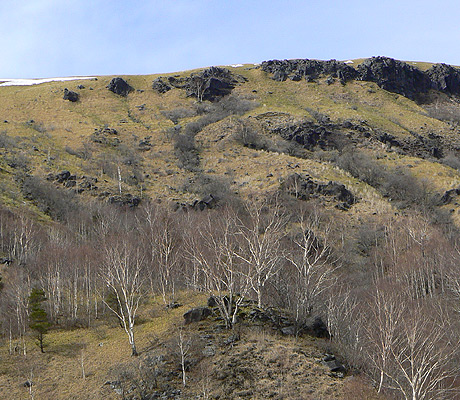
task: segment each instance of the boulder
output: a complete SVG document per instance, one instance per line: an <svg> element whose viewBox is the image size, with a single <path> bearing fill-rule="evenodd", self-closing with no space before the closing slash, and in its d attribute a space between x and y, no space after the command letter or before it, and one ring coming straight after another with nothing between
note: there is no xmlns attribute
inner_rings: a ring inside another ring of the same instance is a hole
<svg viewBox="0 0 460 400"><path fill-rule="evenodd" d="M209 308L205 307L197 307L199 308L194 308L190 310L183 315L185 322L185 324L189 324L194 322L198 322L205 319L209 316L211 315L211 311Z"/></svg>
<svg viewBox="0 0 460 400"><path fill-rule="evenodd" d="M120 77L115 77L117 78L113 78L107 87L109 90L118 95L125 97L131 92L135 89L127 83L124 79Z"/></svg>
<svg viewBox="0 0 460 400"><path fill-rule="evenodd" d="M79 94L73 91L71 91L66 88L64 90L64 94L63 98L64 100L68 100L72 102L77 102L79 99Z"/></svg>
<svg viewBox="0 0 460 400"><path fill-rule="evenodd" d="M302 327L302 331L303 331L312 336L320 338L329 338L330 336L326 325L320 316L313 316L306 319Z"/></svg>

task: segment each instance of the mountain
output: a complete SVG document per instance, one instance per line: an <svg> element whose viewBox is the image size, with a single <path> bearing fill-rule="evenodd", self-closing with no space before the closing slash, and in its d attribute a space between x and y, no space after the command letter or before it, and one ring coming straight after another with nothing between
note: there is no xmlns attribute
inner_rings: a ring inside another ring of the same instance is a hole
<svg viewBox="0 0 460 400"><path fill-rule="evenodd" d="M257 64L213 67L160 75L91 77L54 80L28 86L0 85L0 254L2 281L0 304L5 365L0 377L0 393L7 397L10 384L15 396L51 391L53 398L78 398L79 374L83 368L84 398L240 398L261 398L276 383L271 398L348 398L371 399L407 396L412 387L401 370L406 364L395 354L408 354L402 347L411 330L428 335L438 351L428 363L433 384L418 387L421 398L452 398L456 382L450 365L460 353L442 344L455 342L455 305L458 298L458 245L460 222L460 69L454 66L374 57L356 60L271 60ZM117 302L119 286L106 278L109 261L122 254L143 266L143 293L137 325L141 355L135 362L117 350L127 342ZM44 356L33 350L33 337L27 326L29 292L35 285L44 290L51 329L47 334L50 353ZM204 307L208 298L202 291L219 298L209 318L182 330L182 313L193 307ZM180 386L185 367L182 333L189 339L187 373L191 376L187 389ZM308 325L319 320L327 333L318 335ZM59 384L59 371L65 367L73 372ZM344 366L339 376L328 368L332 365ZM251 271L258 262L270 272ZM36 375L34 386L33 370L46 367L46 373ZM132 248L111 252L127 242ZM387 343L378 332L391 332ZM415 348L424 348L420 337Z"/></svg>

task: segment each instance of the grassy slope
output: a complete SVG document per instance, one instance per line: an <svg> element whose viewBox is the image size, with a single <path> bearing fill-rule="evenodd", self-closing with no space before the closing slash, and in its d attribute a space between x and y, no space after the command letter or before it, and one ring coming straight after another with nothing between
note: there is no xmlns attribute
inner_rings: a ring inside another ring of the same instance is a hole
<svg viewBox="0 0 460 400"><path fill-rule="evenodd" d="M33 173L43 176L66 169L75 174L98 177L100 189L116 193L117 187L116 176L103 174L95 161L99 157L117 157L117 150L91 142L90 137L94 130L106 125L117 130L119 138L124 146L135 149L140 139L151 136L152 149L147 152L135 152L141 160L140 170L150 176L144 181L144 192L152 197L180 201L192 200L195 195L182 191L184 179L193 175L178 168L171 140L164 130L174 125L160 111L192 106L193 100L185 97L184 91L176 89L161 95L151 89L152 76L127 76L125 79L138 90L124 99L105 89L111 77L101 77L96 81L56 82L27 87L0 87L0 121L7 120L1 127L1 132L19 139L19 151L31 160ZM404 97L381 90L375 84L367 82L351 82L344 86L339 84L327 85L321 80L317 83L293 82L275 82L260 70L243 66L231 70L248 78L249 82L236 88L237 93L254 98L260 105L247 114L254 115L271 111L284 112L300 118L312 119L311 110L328 115L334 123L345 120L366 121L373 129L381 129L400 139L411 137L409 131L418 133L435 132L447 138L457 135L445 123L427 116L422 108ZM201 157L203 170L232 176L232 190L247 194L276 188L280 180L292 172L289 163L299 164L299 169L325 181L332 179L346 183L354 193L362 198L362 203L372 208L376 201L383 204L374 190L361 182L356 182L346 174L327 164L308 160L293 159L286 155L280 155L244 148L228 139L218 143L206 139L206 132L212 137L213 129L205 129L198 138L202 145ZM19 191L12 179L14 172L2 159L0 174L0 183L6 190L2 190L2 202L13 206L22 203ZM79 90L81 99L77 104L62 100L64 86L74 90L81 83L86 89ZM92 160L87 161L70 154L65 149L78 150L84 145L92 147ZM436 181L433 187L441 192L451 187L460 175L455 170L449 170L447 174L452 177L453 181ZM427 176L434 167L430 162L424 162L419 174ZM126 187L127 191L139 195L139 187ZM128 169L122 166L122 173L129 173ZM143 110L137 109L141 105L145 105ZM274 177L266 178L271 173Z"/></svg>

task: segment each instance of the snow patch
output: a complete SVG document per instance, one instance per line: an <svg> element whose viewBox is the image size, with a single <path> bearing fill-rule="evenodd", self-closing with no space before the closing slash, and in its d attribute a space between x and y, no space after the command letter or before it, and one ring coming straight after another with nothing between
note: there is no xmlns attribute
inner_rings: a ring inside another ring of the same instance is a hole
<svg viewBox="0 0 460 400"><path fill-rule="evenodd" d="M60 78L55 78L33 79L0 79L0 86L27 86L34 85L51 82L58 82L78 80L84 80L93 79L97 77L62 77Z"/></svg>
<svg viewBox="0 0 460 400"><path fill-rule="evenodd" d="M355 63L351 60L347 60L349 61L346 61L343 63L347 64L351 64Z"/></svg>
<svg viewBox="0 0 460 400"><path fill-rule="evenodd" d="M240 67L244 66L242 65L244 64L234 64L230 66L234 68Z"/></svg>

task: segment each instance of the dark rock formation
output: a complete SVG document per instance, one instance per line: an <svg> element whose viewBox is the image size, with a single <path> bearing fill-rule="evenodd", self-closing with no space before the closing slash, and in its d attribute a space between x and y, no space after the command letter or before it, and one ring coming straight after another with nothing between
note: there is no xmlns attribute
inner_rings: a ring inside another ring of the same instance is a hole
<svg viewBox="0 0 460 400"><path fill-rule="evenodd" d="M114 204L120 206L127 206L131 208L137 207L140 204L141 200L139 197L133 195L128 193L128 194L115 195L111 196L110 196L108 200L110 204Z"/></svg>
<svg viewBox="0 0 460 400"><path fill-rule="evenodd" d="M367 59L357 67L358 75L357 80L375 82L380 87L388 91L400 94L411 99L415 99L417 94L425 93L432 87L430 77L417 68L401 61L386 57L379 56Z"/></svg>
<svg viewBox="0 0 460 400"><path fill-rule="evenodd" d="M328 368L330 371L332 373L337 377L343 378L344 374L346 371L345 366L337 360L335 356L331 354L326 354L321 361L321 364Z"/></svg>
<svg viewBox="0 0 460 400"><path fill-rule="evenodd" d="M63 98L64 100L68 100L72 102L77 102L79 99L79 94L73 91L71 91L66 88L64 90L64 94Z"/></svg>
<svg viewBox="0 0 460 400"><path fill-rule="evenodd" d="M456 189L451 189L446 191L441 198L439 202L441 206L442 205L450 204L454 198L460 195L460 188L454 188Z"/></svg>
<svg viewBox="0 0 460 400"><path fill-rule="evenodd" d="M71 175L71 174L69 171L65 170L56 175L56 181L60 183L63 183L69 179L70 179Z"/></svg>
<svg viewBox="0 0 460 400"><path fill-rule="evenodd" d="M214 208L217 204L218 200L211 194L209 194L202 199L200 200L195 200L195 201L192 205L193 209L202 211L205 209L210 209Z"/></svg>
<svg viewBox="0 0 460 400"><path fill-rule="evenodd" d="M205 319L209 316L211 315L211 311L209 308L205 307L197 307L199 308L194 308L190 310L183 315L185 322L185 324L189 324L193 322L198 322Z"/></svg>
<svg viewBox="0 0 460 400"><path fill-rule="evenodd" d="M449 94L460 95L460 69L444 64L436 64L425 72L407 63L387 57L378 56L367 59L355 69L349 65L339 61L333 60L326 61L305 59L283 60L273 60L261 62L261 70L273 74L272 79L279 81L284 81L288 79L299 82L303 77L307 82L311 82L321 77L327 77L326 84L333 84L336 78L343 84L351 80L357 80L374 82L381 88L391 92L400 94L411 99L417 99L419 95L427 93L431 89L445 92Z"/></svg>
<svg viewBox="0 0 460 400"><path fill-rule="evenodd" d="M161 94L165 93L170 90L172 89L170 85L163 81L164 80L160 77L154 80L152 84L152 88L156 91Z"/></svg>
<svg viewBox="0 0 460 400"><path fill-rule="evenodd" d="M445 92L451 94L460 94L460 70L449 65L443 64L434 64L430 69L425 72L431 80L431 85L433 89Z"/></svg>
<svg viewBox="0 0 460 400"><path fill-rule="evenodd" d="M166 83L164 78L160 77L154 80L152 85L153 89L161 93L168 91L172 87L186 90L187 96L196 98L200 101L207 100L212 102L218 100L224 96L228 95L238 83L242 83L246 81L244 77L233 74L226 68L212 67L193 74L187 77L169 76Z"/></svg>
<svg viewBox="0 0 460 400"><path fill-rule="evenodd" d="M302 331L314 337L329 338L329 333L326 325L320 316L313 316L308 318L307 318L302 327Z"/></svg>
<svg viewBox="0 0 460 400"><path fill-rule="evenodd" d="M317 197L320 195L332 197L340 203L336 206L340 209L347 210L357 201L354 195L342 184L330 181L329 183L325 184L316 182L308 176L295 173L291 175L282 183L281 188L291 195L302 200L307 200L311 198Z"/></svg>
<svg viewBox="0 0 460 400"><path fill-rule="evenodd" d="M115 77L117 78L113 78L107 87L109 90L118 95L125 97L131 92L135 89L127 83L124 79L120 77Z"/></svg>
<svg viewBox="0 0 460 400"><path fill-rule="evenodd" d="M273 74L272 80L280 81L284 81L288 78L295 81L300 81L304 77L307 81L311 81L320 77L321 76L328 76L339 79L343 83L353 79L357 76L356 70L352 67L342 62L335 60L326 61L305 59L296 59L292 60L274 60L262 62L261 67L262 70Z"/></svg>
<svg viewBox="0 0 460 400"><path fill-rule="evenodd" d="M227 68L212 67L193 74L190 77L186 88L187 96L196 97L199 101L204 100L215 101L224 96L229 95L239 81L244 81L244 78L235 76Z"/></svg>

